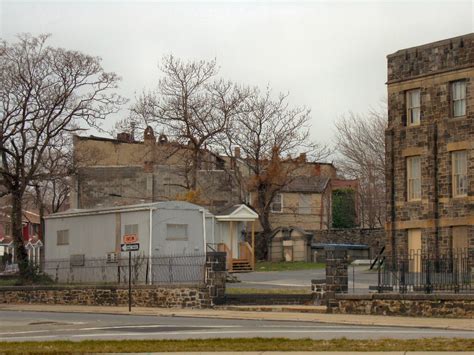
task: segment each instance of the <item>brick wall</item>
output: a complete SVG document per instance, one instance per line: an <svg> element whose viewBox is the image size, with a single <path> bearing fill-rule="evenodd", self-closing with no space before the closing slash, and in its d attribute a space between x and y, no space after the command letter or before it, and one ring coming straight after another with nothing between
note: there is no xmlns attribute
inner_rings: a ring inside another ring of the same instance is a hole
<svg viewBox="0 0 474 355"><path fill-rule="evenodd" d="M105 206L126 205L155 201L172 200L185 193L186 189L182 187L186 184L181 166L155 165L151 171L147 171L141 166L123 166L89 167L79 168L75 178L76 194L73 198L80 208L93 208L99 205ZM198 186L201 192L199 199L203 202L199 204L210 208L213 212L232 203L240 203L240 190L224 170L198 171Z"/></svg>

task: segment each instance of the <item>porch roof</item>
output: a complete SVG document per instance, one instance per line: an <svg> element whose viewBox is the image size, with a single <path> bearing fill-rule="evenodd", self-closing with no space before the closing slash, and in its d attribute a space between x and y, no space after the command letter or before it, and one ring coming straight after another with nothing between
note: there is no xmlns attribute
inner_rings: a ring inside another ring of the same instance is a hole
<svg viewBox="0 0 474 355"><path fill-rule="evenodd" d="M220 212L221 213L216 214L215 218L219 221L241 221L243 222L254 221L258 219L258 214L251 208L244 204L238 204L240 205L235 205L227 208Z"/></svg>

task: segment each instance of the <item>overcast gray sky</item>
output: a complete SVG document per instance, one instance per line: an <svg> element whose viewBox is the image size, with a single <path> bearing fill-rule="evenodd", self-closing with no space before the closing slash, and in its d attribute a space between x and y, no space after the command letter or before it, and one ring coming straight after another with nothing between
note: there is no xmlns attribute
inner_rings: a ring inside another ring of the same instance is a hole
<svg viewBox="0 0 474 355"><path fill-rule="evenodd" d="M473 32L474 7L472 1L401 1L341 2L337 1L317 2L164 2L56 1L52 2L32 1L0 1L0 37L11 42L17 33L26 32L34 34L49 33L53 35L51 44L103 57L103 67L122 76L120 94L133 100L135 94L145 88L154 88L158 79L157 63L164 54L172 54L185 59L217 59L223 77L240 83L265 87L268 83L276 91L290 92L290 102L295 105L306 105L312 109L312 132L315 139L329 143L334 133L333 121L348 111L365 112L371 107L377 107L386 94L386 55L400 49ZM125 108L120 116L128 115Z"/></svg>

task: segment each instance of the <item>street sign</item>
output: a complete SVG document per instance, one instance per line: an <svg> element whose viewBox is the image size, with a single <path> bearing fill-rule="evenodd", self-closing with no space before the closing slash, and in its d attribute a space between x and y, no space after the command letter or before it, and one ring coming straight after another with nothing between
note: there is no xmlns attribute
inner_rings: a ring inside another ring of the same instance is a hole
<svg viewBox="0 0 474 355"><path fill-rule="evenodd" d="M131 244L138 243L138 236L135 234L127 234L123 236L123 243L126 244Z"/></svg>
<svg viewBox="0 0 474 355"><path fill-rule="evenodd" d="M121 244L121 251L124 252L138 251L139 249L139 243L134 243L132 244Z"/></svg>

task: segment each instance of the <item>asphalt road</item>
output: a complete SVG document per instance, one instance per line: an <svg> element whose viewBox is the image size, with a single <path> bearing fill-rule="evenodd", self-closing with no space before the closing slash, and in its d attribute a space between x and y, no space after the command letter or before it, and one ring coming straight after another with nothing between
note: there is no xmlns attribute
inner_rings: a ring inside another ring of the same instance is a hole
<svg viewBox="0 0 474 355"><path fill-rule="evenodd" d="M0 311L0 341L31 341L70 340L77 341L91 339L110 339L114 340L135 339L170 339L248 337L274 337L328 339L344 337L354 339L366 339L389 338L407 339L437 337L449 337L474 338L474 332L466 331L436 329L368 326L343 325L293 321L276 321L221 319L178 317L171 317L128 315L114 315L83 313L71 313Z"/></svg>
<svg viewBox="0 0 474 355"><path fill-rule="evenodd" d="M233 274L242 282L236 283L228 283L226 287L239 288L278 289L276 288L304 289L309 290L311 286L311 279L325 279L325 269L314 269L312 270L284 271L257 272ZM369 289L369 285L377 285L377 272L368 270L368 266L357 266L355 267L349 266L348 274L349 278L349 292L362 293L367 293Z"/></svg>

